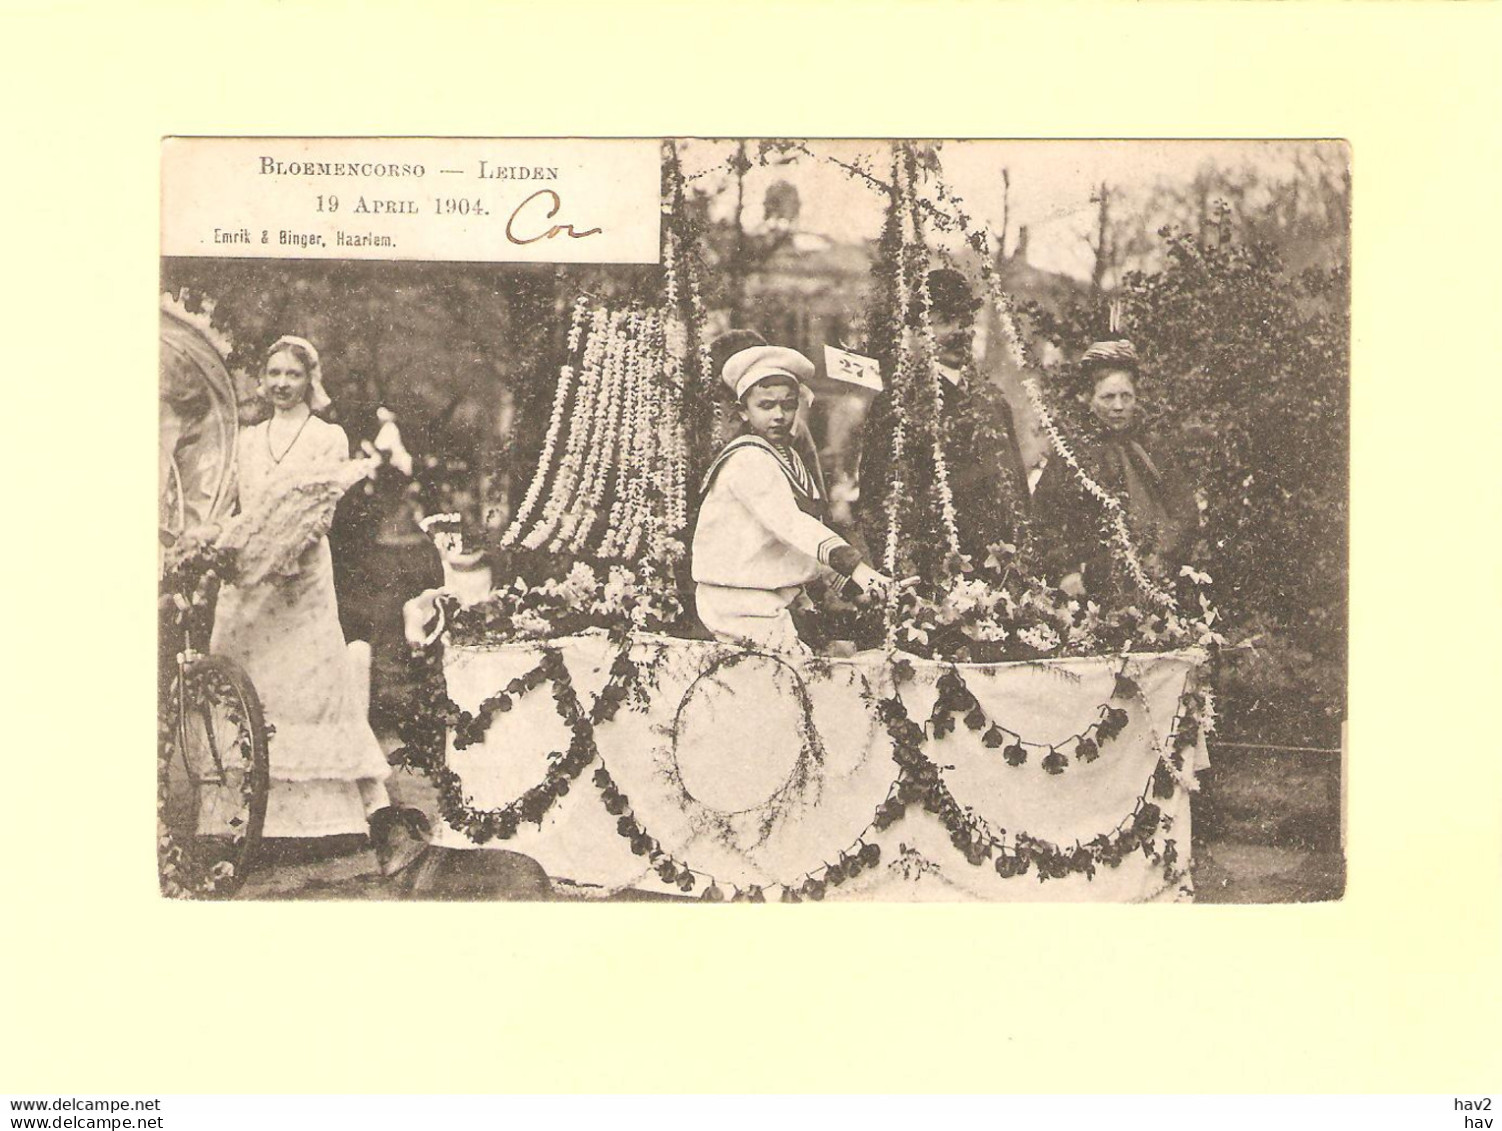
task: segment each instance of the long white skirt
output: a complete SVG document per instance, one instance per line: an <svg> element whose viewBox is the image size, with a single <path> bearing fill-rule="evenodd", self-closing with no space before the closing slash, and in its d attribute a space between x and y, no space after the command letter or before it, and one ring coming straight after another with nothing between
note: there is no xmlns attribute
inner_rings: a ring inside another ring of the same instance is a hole
<svg viewBox="0 0 1502 1131"><path fill-rule="evenodd" d="M367 813L387 803L383 783L391 771L366 716L366 707L338 620L330 550L325 537L304 553L298 576L243 588L225 585L219 596L211 650L237 661L245 669L260 696L267 722L276 729L269 743L271 791L263 835L278 837L309 837L365 832Z"/></svg>

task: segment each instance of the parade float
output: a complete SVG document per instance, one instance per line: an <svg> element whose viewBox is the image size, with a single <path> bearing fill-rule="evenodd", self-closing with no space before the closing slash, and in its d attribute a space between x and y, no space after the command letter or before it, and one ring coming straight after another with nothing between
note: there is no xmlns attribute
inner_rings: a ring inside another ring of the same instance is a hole
<svg viewBox="0 0 1502 1131"><path fill-rule="evenodd" d="M877 564L887 576L919 579L873 603L846 607L824 627L844 645L810 657L770 654L706 639L685 610L686 554L698 479L724 436L729 410L710 359L700 250L676 147L664 147L661 291L656 302L615 309L583 293L574 301L548 427L528 486L494 537L500 549L555 563L547 577L509 580L464 605L432 598L415 619L432 627L414 660L427 675L396 761L437 788L436 844L453 849L512 849L537 859L550 875L602 896L638 891L713 901L860 899L1122 901L1186 898L1190 893L1191 805L1215 712L1203 670L1220 639L1201 573L1155 577L1139 556L1123 502L1089 477L1036 381L1026 387L1056 453L1095 503L1124 597L1112 607L1068 598L1029 569L1029 534L1019 505L1015 540L990 546L981 560L962 554L944 444L926 272L936 259L961 260L984 288L1015 366L1030 369L1026 345L992 265L988 232L968 216L930 153L900 142L882 168L835 162L886 201L869 350L881 360L893 462ZM440 520L427 527L455 553L477 534ZM779 156L821 160L796 143Z"/></svg>

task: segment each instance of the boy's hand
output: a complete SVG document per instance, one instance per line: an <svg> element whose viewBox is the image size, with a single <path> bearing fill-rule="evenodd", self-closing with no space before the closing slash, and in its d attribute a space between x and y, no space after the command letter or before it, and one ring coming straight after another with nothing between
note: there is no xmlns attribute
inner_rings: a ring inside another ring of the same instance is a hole
<svg viewBox="0 0 1502 1131"><path fill-rule="evenodd" d="M884 595L892 585L891 579L862 563L855 568L850 579L868 595Z"/></svg>

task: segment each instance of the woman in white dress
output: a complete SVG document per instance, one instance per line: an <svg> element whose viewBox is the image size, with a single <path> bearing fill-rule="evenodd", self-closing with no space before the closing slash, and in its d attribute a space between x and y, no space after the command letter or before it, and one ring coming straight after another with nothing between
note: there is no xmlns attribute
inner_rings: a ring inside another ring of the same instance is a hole
<svg viewBox="0 0 1502 1131"><path fill-rule="evenodd" d="M318 837L367 832L369 816L390 803L384 782L391 772L369 722L339 621L327 532L339 494L365 474L364 465L349 462L349 443L343 429L316 415L330 404L322 385L317 351L302 338L283 337L267 353L260 389L273 408L270 419L241 431L238 454L239 513L221 541L240 551L238 583L222 587L218 600L211 650L240 662L253 681L274 731L269 746L271 789L264 829L265 837Z"/></svg>

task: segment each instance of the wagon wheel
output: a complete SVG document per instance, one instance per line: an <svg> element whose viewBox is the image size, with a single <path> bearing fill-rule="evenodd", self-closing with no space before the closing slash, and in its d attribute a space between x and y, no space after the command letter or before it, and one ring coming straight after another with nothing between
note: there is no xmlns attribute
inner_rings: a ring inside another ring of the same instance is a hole
<svg viewBox="0 0 1502 1131"><path fill-rule="evenodd" d="M164 894L183 898L224 899L233 896L245 880L260 842L269 789L267 736L261 704L251 682L239 666L222 657L203 656L180 665L163 702L159 727L158 796L158 856L160 881Z"/></svg>
<svg viewBox="0 0 1502 1131"><path fill-rule="evenodd" d="M181 473L177 460L173 458L168 465L168 475L167 490L160 501L159 512L159 530L163 537L164 542L174 542L184 533L187 523L186 511L183 493Z"/></svg>

